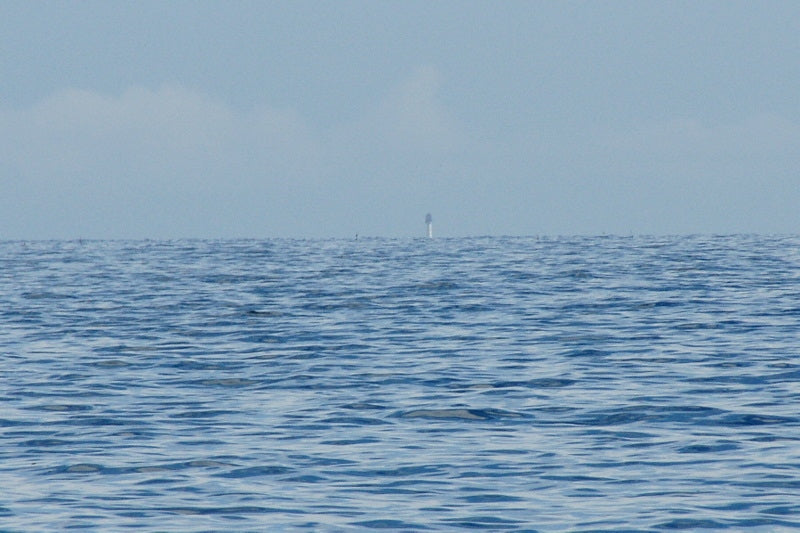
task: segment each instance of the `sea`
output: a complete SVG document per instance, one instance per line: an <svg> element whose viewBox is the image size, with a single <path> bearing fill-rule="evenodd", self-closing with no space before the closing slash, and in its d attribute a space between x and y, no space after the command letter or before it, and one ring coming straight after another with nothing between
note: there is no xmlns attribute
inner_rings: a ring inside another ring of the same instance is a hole
<svg viewBox="0 0 800 533"><path fill-rule="evenodd" d="M800 235L685 235L681 236L613 236L216 240L0 241L0 531L495 531L646 532L679 530L800 531Z"/></svg>

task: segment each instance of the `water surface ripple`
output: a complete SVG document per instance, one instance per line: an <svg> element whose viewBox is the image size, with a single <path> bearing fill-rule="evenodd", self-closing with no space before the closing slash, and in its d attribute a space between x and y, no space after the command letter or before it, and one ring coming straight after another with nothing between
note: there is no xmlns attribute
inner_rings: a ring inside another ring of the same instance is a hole
<svg viewBox="0 0 800 533"><path fill-rule="evenodd" d="M773 531L800 529L800 237L735 236L303 240L0 242L0 530L137 529L180 531L324 530L652 531L714 529Z"/></svg>

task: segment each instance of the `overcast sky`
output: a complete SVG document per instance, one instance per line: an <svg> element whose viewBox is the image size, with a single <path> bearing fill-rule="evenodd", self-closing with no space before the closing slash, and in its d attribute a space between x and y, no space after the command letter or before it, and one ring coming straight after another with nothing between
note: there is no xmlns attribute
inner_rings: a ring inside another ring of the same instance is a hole
<svg viewBox="0 0 800 533"><path fill-rule="evenodd" d="M796 233L800 231L800 1L784 1L432 1L79 1L7 1L0 2L0 238L351 237L355 234L396 237L425 235L425 213L432 212L436 236L495 235L734 233Z"/></svg>

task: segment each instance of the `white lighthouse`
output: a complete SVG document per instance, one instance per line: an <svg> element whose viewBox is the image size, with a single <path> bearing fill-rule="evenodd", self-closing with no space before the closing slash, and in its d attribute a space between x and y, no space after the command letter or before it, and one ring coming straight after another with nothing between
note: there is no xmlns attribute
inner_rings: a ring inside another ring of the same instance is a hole
<svg viewBox="0 0 800 533"><path fill-rule="evenodd" d="M427 235L428 239L433 237L432 230L432 217L430 213L428 213L425 218L425 220L427 227Z"/></svg>

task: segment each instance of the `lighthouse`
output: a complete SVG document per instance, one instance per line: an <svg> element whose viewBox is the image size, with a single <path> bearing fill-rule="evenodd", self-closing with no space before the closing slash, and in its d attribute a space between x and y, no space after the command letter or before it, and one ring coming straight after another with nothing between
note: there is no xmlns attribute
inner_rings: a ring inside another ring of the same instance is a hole
<svg viewBox="0 0 800 533"><path fill-rule="evenodd" d="M425 220L427 227L427 235L428 239L433 237L432 230L432 217L430 213L428 213L425 218Z"/></svg>

